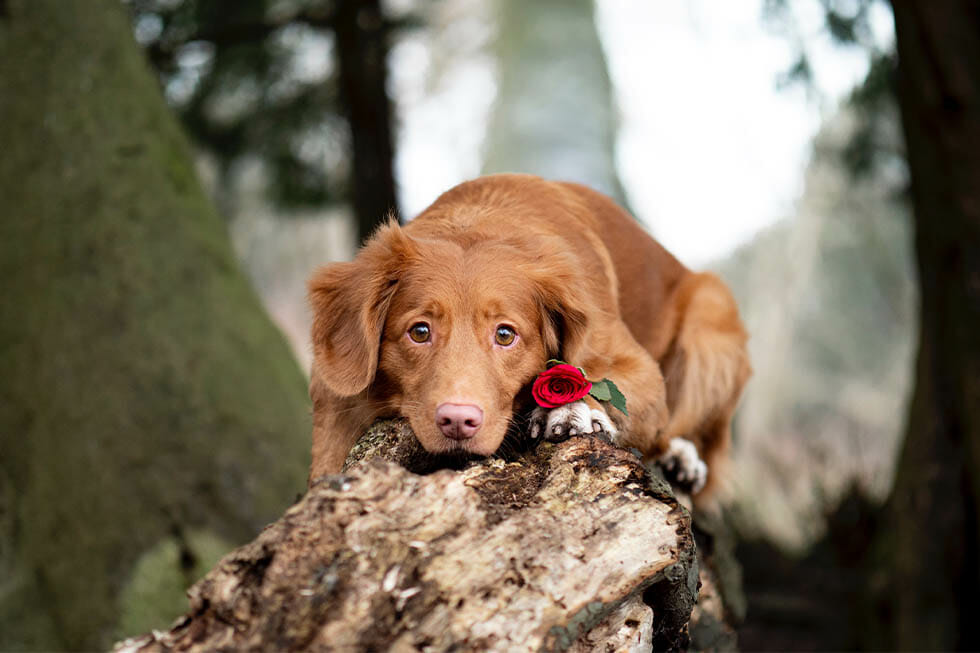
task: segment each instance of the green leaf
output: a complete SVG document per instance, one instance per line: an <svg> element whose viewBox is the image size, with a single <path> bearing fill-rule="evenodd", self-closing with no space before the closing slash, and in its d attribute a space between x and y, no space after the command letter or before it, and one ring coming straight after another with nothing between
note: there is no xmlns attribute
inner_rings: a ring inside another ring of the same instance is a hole
<svg viewBox="0 0 980 653"><path fill-rule="evenodd" d="M611 401L611 394L607 380L602 380L604 381L593 382L589 394L598 401Z"/></svg>
<svg viewBox="0 0 980 653"><path fill-rule="evenodd" d="M610 403L616 408L626 415L628 416L626 405L626 398L618 388L615 383L608 379L604 379L604 381L607 385L611 395Z"/></svg>
<svg viewBox="0 0 980 653"><path fill-rule="evenodd" d="M565 362L557 359L549 359L546 364L546 369L549 369L557 365L566 364Z"/></svg>

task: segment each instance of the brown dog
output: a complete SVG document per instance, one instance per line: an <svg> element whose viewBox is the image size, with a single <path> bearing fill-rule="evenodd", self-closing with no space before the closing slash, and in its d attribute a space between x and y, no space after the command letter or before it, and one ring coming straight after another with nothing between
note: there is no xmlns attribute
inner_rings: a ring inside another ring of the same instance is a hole
<svg viewBox="0 0 980 653"><path fill-rule="evenodd" d="M526 389L550 359L558 358L585 369L590 379L611 378L627 398L628 417L589 398L550 411L538 407L532 414L532 435L561 436L598 430L662 463L703 498L715 484L730 441L730 420L750 370L745 346L747 338L731 293L716 276L690 272L640 228L637 222L610 199L583 186L522 175L494 175L453 187L404 228L389 222L368 241L353 262L328 265L317 271L309 283L314 357L311 386L314 414L311 479L340 470L353 443L378 416L405 415L426 451L490 455L497 450L527 396Z"/></svg>

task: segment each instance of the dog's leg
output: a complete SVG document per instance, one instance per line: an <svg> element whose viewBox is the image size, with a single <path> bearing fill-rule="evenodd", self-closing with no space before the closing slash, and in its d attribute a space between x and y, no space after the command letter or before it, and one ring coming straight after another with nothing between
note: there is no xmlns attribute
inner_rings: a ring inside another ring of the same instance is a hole
<svg viewBox="0 0 980 653"><path fill-rule="evenodd" d="M666 391L659 367L647 351L637 342L624 323L610 319L572 350L563 352L571 363L582 366L590 379L599 380L607 378L613 381L626 398L627 415L605 403L593 402L595 407L590 420L600 425L607 432L612 428L611 439L620 446L639 449L644 456L658 455L665 450L665 442L661 442L660 434L667 421ZM553 418L549 415L549 425Z"/></svg>
<svg viewBox="0 0 980 653"><path fill-rule="evenodd" d="M323 411L314 413L314 422L312 434L312 461L309 479L310 482L323 475L339 473L342 469L343 465L350 450L361 434L361 429L353 428L337 415L334 411L328 408Z"/></svg>
<svg viewBox="0 0 980 653"><path fill-rule="evenodd" d="M679 327L672 343L661 360L670 415L665 434L669 442L668 450L660 462L669 475L698 494L700 485L709 495L722 476L721 468L727 457L730 441L730 423L743 387L751 373L746 347L747 335L739 318L736 304L727 287L713 274L697 274L686 279L677 290L674 299L679 315ZM697 457L691 456L691 442L696 449ZM708 473L704 479L702 470Z"/></svg>
<svg viewBox="0 0 980 653"><path fill-rule="evenodd" d="M364 432L381 414L377 402L367 401L363 393L352 397L339 397L330 392L326 387L314 380L311 384L310 392L313 403L312 460L308 483L323 475L340 473L350 450Z"/></svg>
<svg viewBox="0 0 980 653"><path fill-rule="evenodd" d="M656 460L670 481L693 494L699 493L705 486L708 476L708 466L700 457L696 446L689 439L677 437L669 441L667 451Z"/></svg>

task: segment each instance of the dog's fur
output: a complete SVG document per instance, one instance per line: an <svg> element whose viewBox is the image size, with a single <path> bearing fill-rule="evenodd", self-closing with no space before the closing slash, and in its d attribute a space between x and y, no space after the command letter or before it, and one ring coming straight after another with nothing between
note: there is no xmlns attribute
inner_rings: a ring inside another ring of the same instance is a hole
<svg viewBox="0 0 980 653"><path fill-rule="evenodd" d="M650 459L666 455L674 438L690 439L710 469L703 497L716 485L730 440L730 421L743 386L750 374L745 332L729 289L715 276L690 272L610 199L583 186L522 175L496 175L477 179L452 188L406 227L389 222L368 241L353 262L332 264L317 270L309 284L314 355L311 386L314 415L311 479L340 470L353 443L378 416L399 414L407 417L421 444L430 452L458 451L486 455L496 452L515 416L526 408L527 388L549 359L558 358L583 368L591 379L611 378L627 397L629 416L609 408L619 444L637 448ZM478 405L486 418L475 437L461 441L445 437L435 422L436 407L445 402ZM431 341L419 345L407 336L409 328L420 321L430 325ZM513 326L519 337L507 348L493 339L499 324ZM588 397L592 410L604 408Z"/></svg>

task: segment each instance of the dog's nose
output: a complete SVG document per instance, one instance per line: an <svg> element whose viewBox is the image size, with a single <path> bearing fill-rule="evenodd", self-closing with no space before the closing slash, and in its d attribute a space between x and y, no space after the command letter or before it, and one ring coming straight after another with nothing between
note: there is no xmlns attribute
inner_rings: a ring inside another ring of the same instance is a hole
<svg viewBox="0 0 980 653"><path fill-rule="evenodd" d="M479 430L483 421L483 412L481 408L472 404L441 403L437 408L435 416L438 427L447 438L461 440L472 438Z"/></svg>

